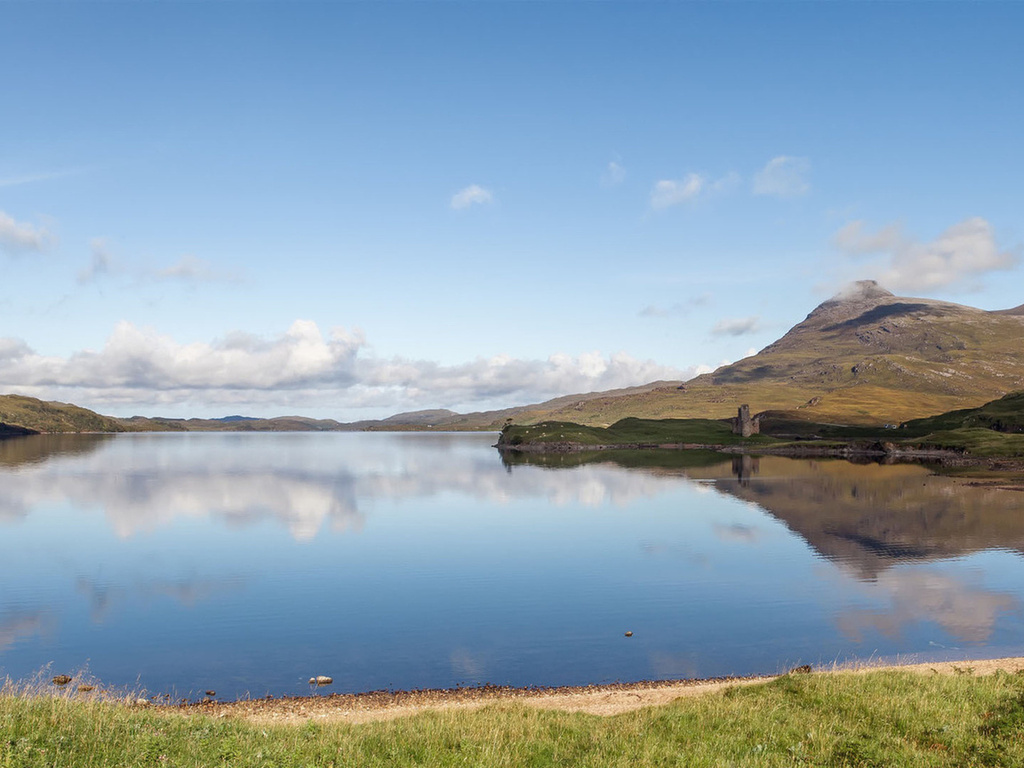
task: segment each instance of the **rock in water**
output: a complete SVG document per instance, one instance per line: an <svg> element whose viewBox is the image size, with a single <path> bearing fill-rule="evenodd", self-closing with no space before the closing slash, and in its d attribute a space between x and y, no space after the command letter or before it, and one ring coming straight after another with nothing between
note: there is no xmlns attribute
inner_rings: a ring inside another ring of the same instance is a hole
<svg viewBox="0 0 1024 768"><path fill-rule="evenodd" d="M72 678L67 675L58 675L52 678L52 683L58 686L62 686L66 685L71 682Z"/></svg>
<svg viewBox="0 0 1024 768"><path fill-rule="evenodd" d="M325 675L318 675L309 679L309 684L317 686L324 686L333 684L333 678Z"/></svg>
<svg viewBox="0 0 1024 768"><path fill-rule="evenodd" d="M631 631L626 631L625 633L625 637L631 637L633 636L633 632Z"/></svg>

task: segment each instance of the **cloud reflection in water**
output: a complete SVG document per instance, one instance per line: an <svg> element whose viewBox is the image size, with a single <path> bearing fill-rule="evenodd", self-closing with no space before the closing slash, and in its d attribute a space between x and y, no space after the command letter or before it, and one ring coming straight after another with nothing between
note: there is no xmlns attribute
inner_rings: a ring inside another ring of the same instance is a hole
<svg viewBox="0 0 1024 768"><path fill-rule="evenodd" d="M35 462L5 476L0 511L11 510L0 521L20 517L45 502L72 501L76 506L101 508L114 531L121 539L155 531L180 519L213 517L233 526L247 526L270 520L285 527L296 541L311 541L326 524L334 531L361 531L367 522L361 507L377 500L418 499L452 493L500 505L524 497L543 498L553 505L620 506L670 490L680 480L633 473L618 467L586 467L570 474L531 470L528 477L508 473L494 454L464 450L465 443L396 455L392 446L381 445L379 450L323 450L316 436L300 435L287 450L268 456L265 436L165 435L123 437L92 454L59 455L53 462ZM131 451L133 440L146 450Z"/></svg>

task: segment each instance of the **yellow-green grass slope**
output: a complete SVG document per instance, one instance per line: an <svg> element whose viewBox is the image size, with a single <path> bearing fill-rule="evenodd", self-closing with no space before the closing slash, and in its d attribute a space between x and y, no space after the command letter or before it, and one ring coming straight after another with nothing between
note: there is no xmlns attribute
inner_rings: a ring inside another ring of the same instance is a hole
<svg viewBox="0 0 1024 768"><path fill-rule="evenodd" d="M515 704L497 704L478 711L435 711L404 719L360 725L306 723L300 726L253 725L234 720L56 698L0 697L0 764L3 768L174 766L290 767L307 766L578 766L642 768L646 766L1017 766L1024 765L1024 675L1001 673L984 677L934 676L888 671L865 674L788 675L762 685L747 686L609 717L538 710Z"/></svg>

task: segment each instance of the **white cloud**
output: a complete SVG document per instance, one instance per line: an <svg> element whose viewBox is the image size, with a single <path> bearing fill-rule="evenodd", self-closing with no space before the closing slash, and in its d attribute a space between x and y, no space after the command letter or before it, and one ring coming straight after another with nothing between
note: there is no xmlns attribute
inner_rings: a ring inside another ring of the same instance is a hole
<svg viewBox="0 0 1024 768"><path fill-rule="evenodd" d="M811 166L808 157L779 156L772 159L759 171L754 175L752 186L753 193L759 195L768 195L780 197L792 197L806 194L810 189L809 175Z"/></svg>
<svg viewBox="0 0 1024 768"><path fill-rule="evenodd" d="M156 271L155 276L158 280L177 280L192 284L224 280L232 281L238 278L233 275L216 271L208 262L190 254L185 254L177 262L168 267Z"/></svg>
<svg viewBox="0 0 1024 768"><path fill-rule="evenodd" d="M681 180L660 180L656 182L651 192L650 203L655 210L661 210L666 208L695 200L707 184L706 178L699 174L690 172Z"/></svg>
<svg viewBox="0 0 1024 768"><path fill-rule="evenodd" d="M472 205L477 204L481 205L493 202L494 198L492 193L488 190L476 184L472 184L464 188L452 196L450 203L452 209L459 210L464 209Z"/></svg>
<svg viewBox="0 0 1024 768"><path fill-rule="evenodd" d="M723 194L731 191L739 185L741 178L736 172L731 171L716 180L703 174L692 172L677 180L658 180L651 191L650 204L653 209L660 210L677 205L694 202L699 198L712 194Z"/></svg>
<svg viewBox="0 0 1024 768"><path fill-rule="evenodd" d="M93 238L90 242L92 254L90 264L78 273L78 283L83 284L92 282L100 277L111 274L114 269L114 261L109 251L107 241L103 238Z"/></svg>
<svg viewBox="0 0 1024 768"><path fill-rule="evenodd" d="M623 352L605 356L597 351L574 356L556 353L545 360L522 360L500 355L454 366L441 366L433 362L399 359L362 361L359 367L360 380L365 386L399 389L422 398L452 402L508 400L508 404L572 393L604 390L633 386L661 379L671 380L689 378L695 375L692 370L683 370L637 359Z"/></svg>
<svg viewBox="0 0 1024 768"><path fill-rule="evenodd" d="M601 186L605 188L610 188L620 184L626 179L626 168L619 163L610 160L601 176Z"/></svg>
<svg viewBox="0 0 1024 768"><path fill-rule="evenodd" d="M741 336L751 334L760 331L762 327L759 318L755 316L750 316L752 317L724 319L715 324L711 331L712 336Z"/></svg>
<svg viewBox="0 0 1024 768"><path fill-rule="evenodd" d="M125 390L262 389L295 387L312 382L351 382L355 352L362 343L361 336L336 331L325 341L316 325L310 321L296 320L285 334L270 341L239 332L212 343L181 344L150 329L139 328L128 322L119 323L101 351L78 352L66 358L44 357L9 339L8 355L0 357L0 380L7 389L13 386L56 386L97 390Z"/></svg>
<svg viewBox="0 0 1024 768"><path fill-rule="evenodd" d="M196 403L258 408L298 407L308 413L311 407L331 406L337 412L350 408L375 407L396 411L422 407L503 407L571 393L621 388L660 380L688 379L700 372L696 368L678 369L619 353L608 355L595 352L573 356L558 353L543 360L522 360L500 355L457 365L441 365L433 361L398 358L385 359L363 356L365 342L361 333L334 329L326 338L313 321L296 320L285 334L269 339L238 332L212 342L180 343L151 329L142 328L121 321L101 350L77 352L65 358L40 355L20 340L0 338L0 390L116 408L186 405Z"/></svg>
<svg viewBox="0 0 1024 768"><path fill-rule="evenodd" d="M899 224L891 224L873 233L867 230L863 221L853 221L838 230L834 237L834 243L841 252L852 257L881 256L877 280L884 286L895 291L928 290L946 287L990 272L1013 269L1020 261L1019 252L998 249L991 224L983 218L974 217L951 226L932 242L922 243L907 236Z"/></svg>
<svg viewBox="0 0 1024 768"><path fill-rule="evenodd" d="M19 222L4 212L0 210L0 248L12 253L35 251L41 251L49 245L53 238L51 234L46 229L23 222Z"/></svg>
<svg viewBox="0 0 1024 768"><path fill-rule="evenodd" d="M645 318L656 318L679 317L687 315L693 308L705 306L710 302L711 298L709 294L703 294L698 296L692 297L682 302L675 303L667 307L663 307L655 305L648 305L641 310L638 315Z"/></svg>

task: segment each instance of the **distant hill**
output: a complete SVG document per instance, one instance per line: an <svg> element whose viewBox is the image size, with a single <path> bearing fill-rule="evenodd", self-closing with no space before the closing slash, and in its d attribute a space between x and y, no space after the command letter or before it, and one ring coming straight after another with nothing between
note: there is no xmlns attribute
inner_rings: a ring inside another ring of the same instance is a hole
<svg viewBox="0 0 1024 768"><path fill-rule="evenodd" d="M0 432L17 433L121 432L126 430L119 420L101 415L87 409L73 405L59 402L46 402L35 398L17 395L0 395Z"/></svg>
<svg viewBox="0 0 1024 768"><path fill-rule="evenodd" d="M346 429L348 425L329 419L315 419L297 416L289 416L269 418L241 417L228 417L208 419L180 419L161 417L147 417L136 416L118 420L125 431L211 431L228 432L339 431Z"/></svg>

